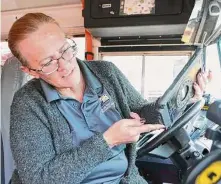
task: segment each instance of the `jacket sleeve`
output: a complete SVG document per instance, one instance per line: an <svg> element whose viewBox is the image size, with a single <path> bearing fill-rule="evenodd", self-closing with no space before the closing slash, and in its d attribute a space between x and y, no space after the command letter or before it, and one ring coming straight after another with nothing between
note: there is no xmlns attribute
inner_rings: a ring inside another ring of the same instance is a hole
<svg viewBox="0 0 221 184"><path fill-rule="evenodd" d="M73 148L60 154L57 154L54 147L53 138L48 126L43 122L47 121L40 116L42 110L36 110L31 103L27 103L22 100L18 100L15 96L11 108L10 137L11 147L17 171L23 184L76 184L81 182L94 167L108 159L112 156L110 149L103 138L102 134L96 134L84 142L77 148Z"/></svg>
<svg viewBox="0 0 221 184"><path fill-rule="evenodd" d="M134 112L138 113L142 118L145 118L147 123L149 124L153 124L160 123L160 115L158 111L157 110L157 100L151 103L144 99L140 93L136 90L125 76L113 63L113 69L115 73L118 77L118 79L123 89L125 97L126 95L127 101L131 111Z"/></svg>

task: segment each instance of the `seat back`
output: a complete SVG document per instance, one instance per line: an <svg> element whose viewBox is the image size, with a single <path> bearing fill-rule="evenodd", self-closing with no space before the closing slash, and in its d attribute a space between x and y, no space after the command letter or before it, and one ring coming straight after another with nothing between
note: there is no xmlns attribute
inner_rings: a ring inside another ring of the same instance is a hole
<svg viewBox="0 0 221 184"><path fill-rule="evenodd" d="M19 69L21 65L17 58L13 57L10 57L6 62L2 68L1 79L1 132L2 142L1 157L3 158L2 167L2 177L1 175L2 184L8 184L11 178L14 168L14 163L10 147L9 133L10 125L10 107L13 99L14 93L26 83L29 79L28 75L24 73Z"/></svg>

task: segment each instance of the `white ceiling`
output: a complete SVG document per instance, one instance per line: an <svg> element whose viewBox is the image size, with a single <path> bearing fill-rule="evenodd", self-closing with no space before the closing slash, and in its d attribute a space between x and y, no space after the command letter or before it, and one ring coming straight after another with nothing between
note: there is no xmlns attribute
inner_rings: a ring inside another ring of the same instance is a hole
<svg viewBox="0 0 221 184"><path fill-rule="evenodd" d="M45 7L49 6L64 5L73 4L77 4L81 3L81 0L37 0L39 1L35 0L36 1L32 0L1 0L1 6L2 4L1 11L19 10L20 9L32 8Z"/></svg>

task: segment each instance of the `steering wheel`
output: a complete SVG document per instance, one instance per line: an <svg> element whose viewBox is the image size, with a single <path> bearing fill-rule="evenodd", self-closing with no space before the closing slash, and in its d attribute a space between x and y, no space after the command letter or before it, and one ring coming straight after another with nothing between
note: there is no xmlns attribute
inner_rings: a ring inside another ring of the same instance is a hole
<svg viewBox="0 0 221 184"><path fill-rule="evenodd" d="M136 146L137 152L137 156L139 157L143 156L162 144L168 141L175 133L177 131L189 122L201 109L205 102L204 99L203 99L196 102L178 119L174 122L173 126L157 135L154 136L150 138L150 134L148 133L141 138L137 143L137 148Z"/></svg>

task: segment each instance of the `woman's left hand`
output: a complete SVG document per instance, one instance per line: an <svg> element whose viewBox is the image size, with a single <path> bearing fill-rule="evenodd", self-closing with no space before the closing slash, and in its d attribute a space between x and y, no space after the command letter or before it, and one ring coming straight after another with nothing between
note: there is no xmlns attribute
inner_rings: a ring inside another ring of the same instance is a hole
<svg viewBox="0 0 221 184"><path fill-rule="evenodd" d="M199 72L197 75L197 80L198 81L194 82L193 86L195 91L194 96L191 100L193 102L200 100L202 98L205 91L208 83L212 80L212 72L210 71L206 72Z"/></svg>

